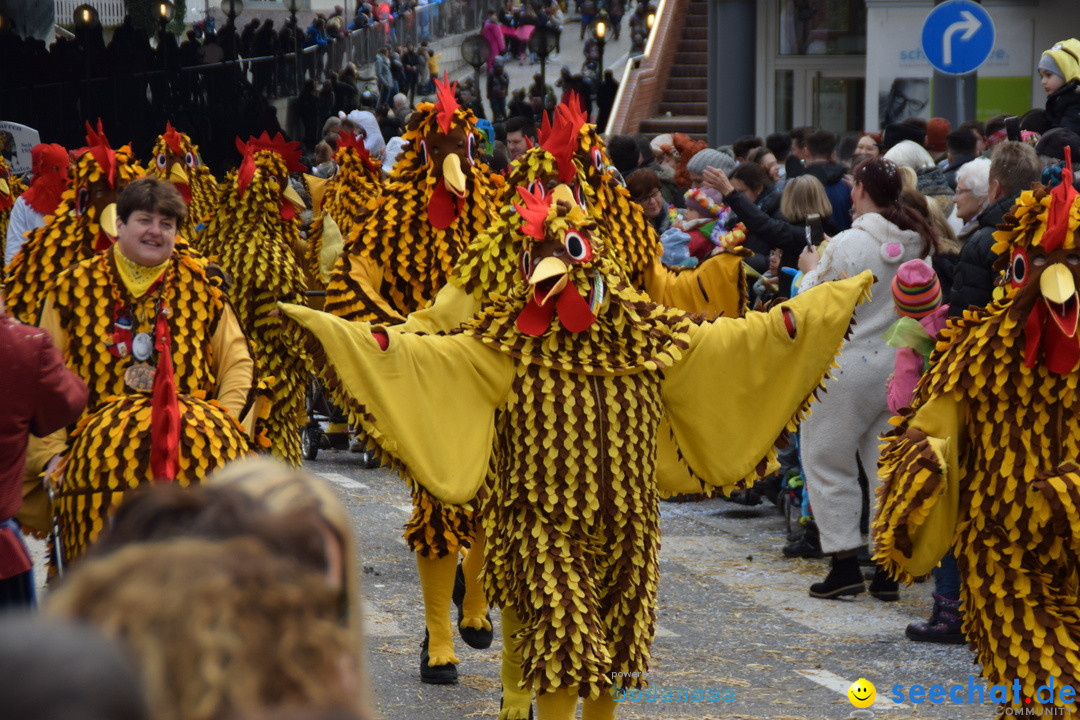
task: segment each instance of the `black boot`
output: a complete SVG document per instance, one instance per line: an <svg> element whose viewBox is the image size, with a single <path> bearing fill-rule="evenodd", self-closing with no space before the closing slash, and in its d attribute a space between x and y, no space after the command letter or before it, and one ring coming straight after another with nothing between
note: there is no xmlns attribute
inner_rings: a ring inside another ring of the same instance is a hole
<svg viewBox="0 0 1080 720"><path fill-rule="evenodd" d="M847 595L856 595L865 591L865 587L859 567L857 559L854 555L844 557L833 556L829 573L823 582L812 584L809 593L811 597L823 599L834 599Z"/></svg>
<svg viewBox="0 0 1080 720"><path fill-rule="evenodd" d="M962 612L959 600L950 600L934 592L934 604L930 617L927 621L909 624L904 632L908 639L918 642L929 642L947 644L962 644L966 642L966 638L961 628L962 624Z"/></svg>
<svg viewBox="0 0 1080 720"><path fill-rule="evenodd" d="M819 558L823 557L820 541L819 531L815 523L809 522L804 528L802 535L797 539L784 546L782 552L785 557L794 558Z"/></svg>
<svg viewBox="0 0 1080 720"><path fill-rule="evenodd" d="M887 602L895 601L899 600L898 582L890 577L881 567L877 567L874 577L870 585L869 591L872 596L879 600Z"/></svg>
<svg viewBox="0 0 1080 720"><path fill-rule="evenodd" d="M458 673L456 665L452 663L433 666L429 664L429 654L428 650L429 636L425 630L425 638L422 645L420 664L420 671L421 681L428 684L456 684L458 681Z"/></svg>
<svg viewBox="0 0 1080 720"><path fill-rule="evenodd" d="M463 564L459 562L456 571L454 588L452 594L452 600L457 608L457 617L459 634L465 643L476 649L486 649L493 643L493 629L485 629L465 628L461 627L461 622L464 616L463 605L466 589L463 571ZM489 612L486 616L489 624L492 620Z"/></svg>

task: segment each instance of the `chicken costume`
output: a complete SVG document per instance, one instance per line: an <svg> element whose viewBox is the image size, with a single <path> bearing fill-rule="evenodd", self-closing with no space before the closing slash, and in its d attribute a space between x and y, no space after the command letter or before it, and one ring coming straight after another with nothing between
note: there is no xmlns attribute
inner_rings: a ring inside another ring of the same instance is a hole
<svg viewBox="0 0 1080 720"><path fill-rule="evenodd" d="M39 325L41 306L58 275L61 271L111 246L115 236L115 200L121 190L142 171L135 161L128 145L112 150L99 119L96 131L87 122L87 146L81 150L70 172L71 184L53 215L47 217L45 223L31 234L6 270L5 289L8 312L26 324Z"/></svg>
<svg viewBox="0 0 1080 720"><path fill-rule="evenodd" d="M304 302L306 284L297 250L300 246L298 213L304 206L298 194L288 184L290 173L301 171L299 142L286 142L279 133L272 138L265 133L244 143L237 138L237 147L243 158L238 170L228 173L218 209L199 238L201 252L230 273L234 282L229 294L242 328L253 344L259 368L259 381L272 385L268 416L260 412L255 433L261 448L296 466L302 462L299 427L303 424L305 387L308 379L307 358L298 347L297 339L273 312L275 301Z"/></svg>
<svg viewBox="0 0 1080 720"><path fill-rule="evenodd" d="M310 278L310 290L324 290L339 256L343 251L344 238L352 235L353 227L377 205L382 189L381 167L373 160L364 144L364 139L346 130L340 130L337 150L334 157L337 169L333 177L328 180L307 175L306 178L312 199L314 217L308 235L305 253L305 268Z"/></svg>
<svg viewBox="0 0 1080 720"><path fill-rule="evenodd" d="M6 236L10 214L16 200L26 189L21 179L13 174L10 166L4 158L0 157L0 258L5 257Z"/></svg>
<svg viewBox="0 0 1080 720"><path fill-rule="evenodd" d="M356 416L396 467L448 504L467 503L485 487L483 522L488 555L484 578L490 600L502 608L503 622L517 627L526 685L538 693L539 720L571 718L580 695L604 714L614 713L610 672L625 672L629 689L643 686L654 628L659 539L655 446L658 423L666 412L687 463L707 483L731 487L751 475L771 456L777 436L794 425L826 371L871 281L870 274L826 285L765 314L698 325L693 316L657 305L630 287L619 266L608 258L603 234L575 202L571 189L561 185L544 198L521 188L525 221L520 256L522 273L509 295L492 297L462 329L445 335L417 335L352 323L302 307L282 305L283 311L310 331L329 383L349 398ZM774 362L787 368L788 382L778 383L760 367ZM715 438L739 439L720 452Z"/></svg>
<svg viewBox="0 0 1080 720"><path fill-rule="evenodd" d="M660 260L663 249L655 232L641 208L631 200L629 193L607 169L610 162L603 142L571 92L565 101L556 107L554 122L549 124L546 115L539 133L539 146L528 151L513 165L502 204L509 210L517 186L546 191L561 183L569 184L577 201L603 229L609 240L609 256L622 266L632 286L644 291L656 302L714 318L723 315L734 318L745 311L745 277L740 250L718 255L694 269L675 269L664 266ZM478 298L488 293L502 292L512 281L506 281L518 264L511 244L504 243L502 234L491 229L466 250L451 280Z"/></svg>
<svg viewBox="0 0 1080 720"><path fill-rule="evenodd" d="M179 132L168 122L165 133L159 136L152 151L153 161L150 170L150 174L173 183L180 192L188 206L188 214L177 230L178 236L188 243L195 244L197 235L202 230L217 207L219 190L217 181L208 167L202 163L198 148L188 135Z"/></svg>
<svg viewBox="0 0 1080 720"><path fill-rule="evenodd" d="M555 123L541 128L541 144L529 150L514 164L508 184L530 188L534 192L547 193L564 179L572 190L573 198L603 230L622 237L611 257L636 278L657 277L658 286L672 291L669 296L711 317L740 315L744 305L741 289L741 259L736 253L718 257L707 270L683 275L684 282L669 279L659 263L651 264L657 242L637 205L622 203L629 197L606 170L607 159L603 144L582 113L562 104L557 110ZM512 204L515 196L506 199L490 227L464 250L448 284L441 291L431 307L411 315L402 328L418 332L449 332L474 314L488 295L508 294L519 279L521 216ZM484 546L482 536L473 537L472 504L461 509L434 502L422 488L415 492L418 509L430 505L435 522L415 516L409 527L420 529L434 524L436 538L453 534L459 544L475 544L464 564L466 588L471 590L475 571L480 567L477 548ZM506 638L507 628L504 624L503 667L501 673L503 692L500 720L516 720L530 717L531 693L520 686L520 655ZM663 466L673 492L703 492L706 488L686 470L665 426L661 426L658 462ZM477 616L479 603L470 603L468 591L464 599L464 625Z"/></svg>
<svg viewBox="0 0 1080 720"><path fill-rule="evenodd" d="M1062 182L1050 193L1040 185L1022 194L995 234L995 250L1009 269L1003 296L985 308L967 310L944 329L910 410L902 411L882 450L880 505L875 521L876 559L902 580L926 574L953 544L962 578L963 629L989 682L996 684L1020 682L1024 697L1032 697L1039 686L1052 682L1058 687L1080 684L1080 606L1077 595L1080 512L1080 417L1077 392L1080 339L1077 335L1080 203L1067 169ZM1066 717L1079 717L1076 703L1069 702Z"/></svg>
<svg viewBox="0 0 1080 720"><path fill-rule="evenodd" d="M367 200L367 215L351 229L327 287L324 310L347 319L398 324L413 312L427 306L445 284L466 243L490 225L495 187L486 167L478 161L481 140L472 111L459 105L454 95L457 85L436 80L437 103L421 103L411 119L392 175L380 194ZM418 572L425 602L426 640L420 657L424 682L447 683L456 681L456 663L449 612L459 550L469 546L474 536L471 507L451 508L441 505L410 480L414 510L406 526L405 541L417 555ZM492 629L481 589L475 581L466 596L459 628L467 642L476 647L490 646Z"/></svg>
<svg viewBox="0 0 1080 720"><path fill-rule="evenodd" d="M246 341L221 291L207 278L201 262L175 250L166 268L143 268L123 258L117 245L62 272L43 307L41 326L50 332L67 365L88 383L90 393L86 411L69 438L65 430L48 437L41 458L64 454L54 511L60 520L63 561L68 562L82 554L102 529L111 508L119 504L124 492L160 478L186 485L198 482L216 468L250 452L249 441L238 420L248 404L253 365ZM145 333L153 343L153 352L141 360L136 338Z"/></svg>
<svg viewBox="0 0 1080 720"><path fill-rule="evenodd" d="M454 93L457 85L436 81L437 103L420 103L403 137L407 144L399 155L391 177L380 196L368 202L368 216L354 228L346 240L346 250L336 264L325 300L325 310L346 319L398 323L412 312L426 306L446 282L464 246L489 225L493 207L493 184L486 167L477 161L481 141L472 111L458 105Z"/></svg>

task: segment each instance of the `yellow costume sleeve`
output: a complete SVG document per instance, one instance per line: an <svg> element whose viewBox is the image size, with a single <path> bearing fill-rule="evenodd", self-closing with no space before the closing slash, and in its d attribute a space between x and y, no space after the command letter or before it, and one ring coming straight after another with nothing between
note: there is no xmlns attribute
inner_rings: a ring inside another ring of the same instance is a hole
<svg viewBox="0 0 1080 720"><path fill-rule="evenodd" d="M879 461L879 475L883 483L879 490L878 510L873 522L874 537L877 538L874 559L898 579L909 581L932 570L953 544L959 511L959 456L964 424L962 407L952 395L938 395L923 404L911 415L905 415L900 427L886 435Z"/></svg>
<svg viewBox="0 0 1080 720"><path fill-rule="evenodd" d="M731 491L743 480L764 473L774 458L774 443L785 430L793 431L808 407L812 394L820 387L848 331L856 305L868 298L874 276L868 271L848 280L827 283L773 308L767 313L751 313L740 319L721 318L697 328L683 360L667 371L662 393L678 449L694 474L709 484ZM795 337L790 337L783 313L789 312L795 328Z"/></svg>
<svg viewBox="0 0 1080 720"><path fill-rule="evenodd" d="M247 340L231 307L226 303L211 342L211 354L214 375L217 379L217 400L238 420L242 419L248 406L254 377L254 365Z"/></svg>
<svg viewBox="0 0 1080 720"><path fill-rule="evenodd" d="M663 265L657 257L647 268L644 279L645 291L654 302L694 313L702 313L711 319L720 316L733 318L742 316L745 306L744 279L742 268L742 256L735 253L721 253L708 259L693 269L674 270Z"/></svg>
<svg viewBox="0 0 1080 720"><path fill-rule="evenodd" d="M372 336L370 323L351 322L305 307L278 303L284 313L303 328L315 342L313 359L336 396L347 402L353 418L392 460L397 469L422 485L438 499L449 504L463 504L473 497L486 477L494 437L496 409L503 403L515 371L512 359L465 336L423 336L386 330L390 345L384 352Z"/></svg>
<svg viewBox="0 0 1080 720"><path fill-rule="evenodd" d="M464 322L475 315L480 305L474 296L452 283L446 283L427 307L410 314L404 324L395 327L404 332L417 332L431 334L450 331L458 327Z"/></svg>
<svg viewBox="0 0 1080 720"><path fill-rule="evenodd" d="M343 265L348 256L348 275L350 285L355 285L357 294L364 296L358 301L368 305L371 312L381 313L385 318L384 323L397 324L405 321L404 317L393 308L379 292L382 283L383 275L382 268L374 258L357 255L349 256L343 252L339 257L333 271L333 275L337 276L345 271Z"/></svg>

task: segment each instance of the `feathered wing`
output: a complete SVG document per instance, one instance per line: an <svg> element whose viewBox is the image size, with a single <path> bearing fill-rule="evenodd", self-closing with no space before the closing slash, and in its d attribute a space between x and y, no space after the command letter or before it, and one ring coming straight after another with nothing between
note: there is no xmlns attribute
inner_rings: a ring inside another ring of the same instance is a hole
<svg viewBox="0 0 1080 720"><path fill-rule="evenodd" d="M281 310L307 332L315 357L315 365L338 397L347 401L351 416L401 473L408 475L444 503L465 504L476 494L487 474L495 430L495 412L507 394L513 374L513 360L465 336L423 336L387 330L390 343L384 352L372 337L369 323L353 322L297 305L280 304Z"/></svg>
<svg viewBox="0 0 1080 720"><path fill-rule="evenodd" d="M677 446L691 471L709 485L733 490L743 480L764 474L774 462L774 442L786 431L793 431L809 406L812 395L820 388L851 325L854 308L868 298L873 276L867 271L846 280L829 283L763 313L753 313L742 319L721 318L697 328L682 361L664 372L663 397ZM789 337L783 313L788 312L794 321L795 337ZM659 477L662 490L666 479Z"/></svg>
<svg viewBox="0 0 1080 720"><path fill-rule="evenodd" d="M746 304L745 279L742 263L743 257L736 253L725 253L715 256L693 269L675 270L662 265L658 257L647 265L644 276L644 289L654 302L694 313L702 313L711 318L720 316L731 318L743 316Z"/></svg>
<svg viewBox="0 0 1080 720"><path fill-rule="evenodd" d="M953 544L959 511L959 445L964 424L962 407L952 394L935 395L914 411L905 410L896 428L885 435L879 462L879 474L883 482L879 490L878 510L873 521L873 535L877 539L874 559L895 577L909 581L932 570Z"/></svg>

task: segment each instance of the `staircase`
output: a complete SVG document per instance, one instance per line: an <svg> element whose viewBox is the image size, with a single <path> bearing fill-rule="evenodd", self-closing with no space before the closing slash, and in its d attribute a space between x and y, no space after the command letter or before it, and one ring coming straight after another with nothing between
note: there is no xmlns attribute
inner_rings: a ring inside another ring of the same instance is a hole
<svg viewBox="0 0 1080 720"><path fill-rule="evenodd" d="M708 0L688 0L683 31L675 50L674 61L655 115L641 120L639 132L646 135L675 132L681 132L703 140L707 132L708 10Z"/></svg>

